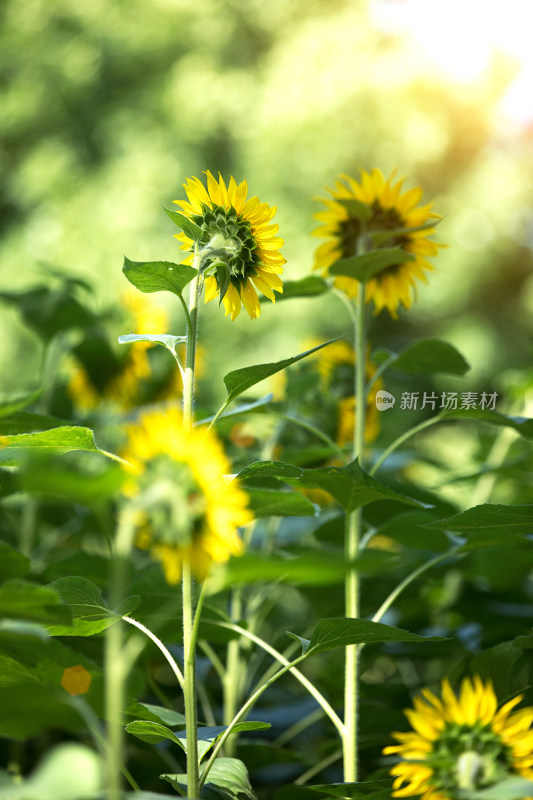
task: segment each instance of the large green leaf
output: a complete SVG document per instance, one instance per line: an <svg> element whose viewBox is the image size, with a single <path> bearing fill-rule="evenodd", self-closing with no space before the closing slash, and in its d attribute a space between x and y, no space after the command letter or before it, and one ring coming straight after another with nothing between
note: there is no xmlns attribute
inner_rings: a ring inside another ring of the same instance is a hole
<svg viewBox="0 0 533 800"><path fill-rule="evenodd" d="M52 289L47 286L40 286L21 292L0 292L0 298L15 305L20 312L26 324L48 342L57 334L70 329L93 327L98 321L97 317L78 301L68 286L57 289Z"/></svg>
<svg viewBox="0 0 533 800"><path fill-rule="evenodd" d="M288 636L301 642L303 654L310 655L339 647L358 644L393 642L427 642L444 641L443 637L435 636L421 636L397 628L366 620L343 618L321 619L317 624L309 640L291 632L287 632Z"/></svg>
<svg viewBox="0 0 533 800"><path fill-rule="evenodd" d="M143 720L153 721L167 726L178 727L182 727L185 723L185 716L182 714L166 707L143 703L134 703L127 709L127 713Z"/></svg>
<svg viewBox="0 0 533 800"><path fill-rule="evenodd" d="M331 340L293 357L276 362L255 365L235 370L229 373L224 377L224 381L227 391L227 397L224 404L227 405L244 392L256 384L291 365L336 341L339 337Z"/></svg>
<svg viewBox="0 0 533 800"><path fill-rule="evenodd" d="M327 282L322 278L313 274L312 276L307 276L299 280L284 282L283 289L283 293L276 297L277 301L285 300L294 298L309 297L316 297L321 295L329 290Z"/></svg>
<svg viewBox="0 0 533 800"><path fill-rule="evenodd" d="M30 494L59 497L88 506L100 506L106 503L118 494L126 478L125 472L117 465L101 459L99 471L85 469L77 464L68 464L53 457L48 457L48 453L40 453L38 458L32 458L25 464L20 476L20 488Z"/></svg>
<svg viewBox="0 0 533 800"><path fill-rule="evenodd" d="M119 608L114 611L107 607L97 586L86 578L79 576L69 576L52 582L48 586L54 589L71 611L73 618L72 625L57 625L48 629L51 636L90 636L101 632L115 622L122 616L132 612L138 606L140 599L138 595L131 596L122 602Z"/></svg>
<svg viewBox="0 0 533 800"><path fill-rule="evenodd" d="M439 414L444 420L453 419L464 419L484 422L493 425L504 427L511 427L523 437L529 440L533 440L533 419L506 415L491 409L472 408L466 409L459 408L455 410L443 411Z"/></svg>
<svg viewBox="0 0 533 800"><path fill-rule="evenodd" d="M282 555L278 553L269 556L247 552L241 556L230 559L224 567L213 576L212 580L218 591L222 588L252 583L273 581L278 582L313 585L317 586L342 583L347 567L343 552L312 551L295 556L291 554Z"/></svg>
<svg viewBox="0 0 533 800"><path fill-rule="evenodd" d="M366 473L361 469L357 459L344 467L329 467L303 470L303 476L296 481L300 486L323 489L331 494L342 506L348 512L379 500L393 500L420 508L427 507L425 504L388 487ZM287 479L292 483L293 479Z"/></svg>
<svg viewBox="0 0 533 800"><path fill-rule="evenodd" d="M184 289L197 274L197 270L187 265L163 261L149 262L134 262L125 257L124 261L123 272L126 277L136 288L145 293L150 293L160 291L169 291L181 297Z"/></svg>
<svg viewBox="0 0 533 800"><path fill-rule="evenodd" d="M51 587L42 586L18 579L6 581L0 588L0 617L41 622L47 624L68 624L71 619L71 613L68 606L64 605L58 592Z"/></svg>
<svg viewBox="0 0 533 800"><path fill-rule="evenodd" d="M533 794L533 781L517 776L510 776L504 780L488 788L482 790L465 792L465 800L520 800Z"/></svg>
<svg viewBox="0 0 533 800"><path fill-rule="evenodd" d="M246 767L242 761L232 758L221 757L216 759L209 772L205 785L219 788L223 790L223 795L236 800L244 795L251 800L257 800L250 783ZM180 794L187 785L187 774L163 774L159 777L169 782Z"/></svg>
<svg viewBox="0 0 533 800"><path fill-rule="evenodd" d="M410 374L433 373L442 373L464 375L469 369L469 365L462 355L449 343L436 339L427 339L413 342L395 358L389 365L390 369Z"/></svg>
<svg viewBox="0 0 533 800"><path fill-rule="evenodd" d="M155 743L168 740L180 746L187 753L187 744L186 731L182 730L174 732L168 726L153 721L137 720L124 726L127 732L146 742ZM198 727L197 734L198 757L200 761L212 747L223 735L228 726L215 726L213 727ZM232 731L233 734L244 731L263 730L271 727L269 723L254 721L247 721L236 724Z"/></svg>
<svg viewBox="0 0 533 800"><path fill-rule="evenodd" d="M467 540L466 548L471 549L484 546L504 544L511 544L518 541L524 541L524 537L533 533L533 505L517 505L511 506L495 504L483 504L469 509L447 518L428 523L427 527L457 533L464 534Z"/></svg>
<svg viewBox="0 0 533 800"><path fill-rule="evenodd" d="M256 518L275 516L315 516L317 512L317 507L301 494L291 491L279 491L271 489L245 487L249 498L249 507Z"/></svg>
<svg viewBox="0 0 533 800"><path fill-rule="evenodd" d="M344 276L349 277L364 283L386 268L406 263L410 261L414 261L417 256L399 247L378 249L362 255L358 255L343 259L337 261L329 267L329 274L336 276Z"/></svg>
<svg viewBox="0 0 533 800"><path fill-rule="evenodd" d="M0 443L0 463L11 464L19 462L28 451L52 452L62 454L77 450L82 450L92 452L100 452L95 444L93 431L87 428L76 426L62 426L55 428L35 433L17 434L3 437Z"/></svg>

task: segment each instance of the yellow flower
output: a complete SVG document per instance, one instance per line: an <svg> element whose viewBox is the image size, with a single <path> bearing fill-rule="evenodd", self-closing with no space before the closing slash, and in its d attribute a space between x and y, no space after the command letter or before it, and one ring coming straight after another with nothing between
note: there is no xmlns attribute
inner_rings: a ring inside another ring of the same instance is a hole
<svg viewBox="0 0 533 800"><path fill-rule="evenodd" d="M435 269L426 257L436 255L440 245L428 239L434 232L434 227L415 230L435 220L435 226L440 216L431 211L432 204L418 205L423 191L419 186L401 194L403 179L394 183L394 172L386 180L381 171L375 168L370 174L362 169L360 182L347 175L341 175L333 189L328 189L332 198L318 198L327 208L314 216L323 224L312 233L327 240L316 249L314 268L323 270L327 275L330 266L338 260L356 256L363 235L376 231L391 231L391 236L385 240L380 240L379 247L399 247L416 258L388 267L367 282L366 301L373 301L376 314L386 307L393 318L397 318L397 309L400 303L407 309L411 307L416 290L415 278L427 283L425 272ZM358 281L348 277L338 277L334 284L351 298L357 295ZM350 208L350 200L370 208L370 215L364 226L355 210ZM414 229L393 234L394 230L406 228Z"/></svg>
<svg viewBox="0 0 533 800"><path fill-rule="evenodd" d="M247 507L247 496L234 481L227 482L223 476L230 472L230 465L216 437L205 427L183 431L181 412L176 407L163 410L155 410L142 414L135 424L128 426L128 444L123 455L136 482L134 500L144 512L138 545L149 551L161 561L168 583L177 583L180 579L183 562L189 563L195 575L201 580L205 577L212 562L224 562L232 555L242 554L243 546L236 528L251 521L253 517ZM126 491L132 495L131 487Z"/></svg>
<svg viewBox="0 0 533 800"><path fill-rule="evenodd" d="M346 340L340 340L317 352L318 369L324 389L328 390L331 386L339 386L343 377L348 379L348 385L353 388L353 376L356 359L354 348ZM352 394L341 398L338 402L338 417L336 441L342 446L352 442L354 437L356 410L356 397ZM383 388L383 381L379 378L373 384L367 396L365 427L365 440L368 444L376 439L380 430L380 419L375 400L377 391ZM369 359L367 353L366 368L366 378L367 384L376 372L376 368ZM342 376L339 371L348 367L348 375Z"/></svg>
<svg viewBox="0 0 533 800"><path fill-rule="evenodd" d="M220 295L227 315L233 320L239 315L242 302L251 319L257 318L261 310L256 288L275 303L274 291L282 293L283 285L280 276L285 261L278 248L283 245L283 240L276 235L279 226L270 224L277 207L271 208L256 197L246 199L248 190L246 181L237 184L232 176L227 187L219 173L218 182L210 172L206 171L207 187L195 176L183 184L189 201L174 201L185 215L203 229L204 235L200 246L201 270L207 270L205 282L205 303ZM192 251L195 244L184 232L175 236L181 243L181 250ZM192 264L194 256L192 252L182 263Z"/></svg>
<svg viewBox="0 0 533 800"><path fill-rule="evenodd" d="M141 341L131 344L122 365L117 358L117 371L96 385L83 365L73 360L68 366L69 372L68 392L77 406L86 411L96 408L101 401L110 400L125 410L135 406L140 382L150 376L150 363L146 352L154 343ZM157 306L142 293L132 288L122 296L122 305L127 310L129 318L133 317L133 322L129 323L134 332L148 334L164 333L168 327L168 315L165 309Z"/></svg>
<svg viewBox="0 0 533 800"><path fill-rule="evenodd" d="M453 800L459 791L471 792L496 784L512 773L528 779L533 778L533 708L529 707L516 712L511 711L522 699L521 694L498 709L498 702L490 681L484 684L479 676L463 679L459 696L455 695L447 679L442 682L441 700L427 688L414 701L414 709L408 709L405 713L412 727L412 732L391 734L400 744L386 747L382 753L398 755L403 759L391 769L390 774L394 777L392 797L420 796L425 800Z"/></svg>

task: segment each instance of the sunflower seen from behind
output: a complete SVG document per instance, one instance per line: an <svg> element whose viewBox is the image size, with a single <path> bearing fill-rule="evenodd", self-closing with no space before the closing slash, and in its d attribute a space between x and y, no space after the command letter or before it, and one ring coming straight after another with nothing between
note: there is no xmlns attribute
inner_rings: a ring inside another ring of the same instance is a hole
<svg viewBox="0 0 533 800"><path fill-rule="evenodd" d="M205 303L218 297L224 305L225 313L235 320L243 305L252 320L260 315L261 309L257 289L274 303L276 298L274 292L283 293L283 285L280 277L285 261L279 250L284 241L277 235L279 225L270 223L276 212L276 208L260 201L258 197L247 198L248 188L245 180L238 184L232 176L227 186L220 174L218 180L206 170L206 186L196 177L188 179L184 186L188 200L174 200L183 214L204 231L199 246L200 269L205 276ZM181 263L192 264L194 260L194 241L183 232L175 236L181 243L181 249L191 253Z"/></svg>
<svg viewBox="0 0 533 800"><path fill-rule="evenodd" d="M423 189L416 187L402 193L403 179L395 181L394 172L386 180L379 169L374 168L370 173L362 170L360 182L344 173L336 180L334 189L327 189L331 196L326 198L316 198L327 207L313 216L322 223L312 234L327 240L316 249L314 268L327 275L330 267L338 260L350 258L360 253L364 238L375 247L399 248L407 254L405 260L384 269L366 283L366 301L373 302L376 314L386 307L392 317L396 318L399 305L409 310L416 295L416 280L427 282L426 273L435 269L427 258L437 255L440 245L430 239L441 216L432 211L432 203L420 205ZM356 297L358 289L358 280L343 276L335 278L335 286L349 297ZM371 233L384 231L384 236L372 240ZM361 217L361 204L365 213ZM392 231L387 238L386 231Z"/></svg>
<svg viewBox="0 0 533 800"><path fill-rule="evenodd" d="M460 796L492 786L511 776L520 776L529 780L533 780L533 708L529 707L516 711L512 711L523 698L521 694L500 707L491 682L484 683L479 676L463 679L459 694L455 695L447 679L443 680L440 698L426 688L414 701L414 708L404 711L414 731L391 734L399 744L386 747L382 752L386 755L395 755L403 759L390 769L390 774L394 777L392 797L421 797L425 800L455 800Z"/></svg>
<svg viewBox="0 0 533 800"><path fill-rule="evenodd" d="M194 575L201 580L205 578L212 563L226 562L231 555L240 555L244 549L237 529L253 519L247 505L248 497L235 481L229 481L224 477L232 470L217 438L206 428L200 426L184 432L182 414L177 408L151 410L141 415L136 422L127 427L128 441L123 456L133 479L126 484L126 493L138 513L139 529L136 541L137 546L148 551L161 562L167 582L174 585L180 581L183 563L189 564Z"/></svg>

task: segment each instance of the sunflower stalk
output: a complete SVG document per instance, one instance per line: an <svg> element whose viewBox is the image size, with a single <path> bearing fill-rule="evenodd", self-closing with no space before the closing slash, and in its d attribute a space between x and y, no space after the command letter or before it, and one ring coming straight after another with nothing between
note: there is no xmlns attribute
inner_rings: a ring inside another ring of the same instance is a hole
<svg viewBox="0 0 533 800"><path fill-rule="evenodd" d="M346 646L345 661L345 712L343 746L344 774L344 782L357 782L359 693L359 657L357 645ZM366 387L365 284L360 283L357 298L357 312L354 326L356 358L355 388L356 406L353 447L353 459L358 458L360 466L363 466L364 437L365 431ZM353 566L358 553L362 529L362 509L359 508L347 515L346 523L345 556L348 563ZM345 617L355 619L359 617L359 576L356 567L350 566L346 574L345 589Z"/></svg>

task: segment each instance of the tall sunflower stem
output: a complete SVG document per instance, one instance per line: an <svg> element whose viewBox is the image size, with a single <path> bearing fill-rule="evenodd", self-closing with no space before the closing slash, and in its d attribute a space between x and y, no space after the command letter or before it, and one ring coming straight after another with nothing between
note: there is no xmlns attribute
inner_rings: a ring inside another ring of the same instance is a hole
<svg viewBox="0 0 533 800"><path fill-rule="evenodd" d="M107 781L107 800L119 800L122 796L122 784L121 773L124 767L123 740L123 725L122 720L124 700L124 689L127 667L123 646L123 629L121 620L116 622L106 630L105 643L105 703L107 723L107 757L106 761ZM125 509L120 515L111 563L111 574L110 578L111 592L110 602L113 608L119 605L124 595L124 588L128 559L134 533L134 515Z"/></svg>
<svg viewBox="0 0 533 800"><path fill-rule="evenodd" d="M359 704L359 658L357 645L346 646L345 661L345 712L343 746L344 782L356 782L358 773L358 726ZM366 370L365 301L365 284L360 283L357 299L357 312L354 323L356 359L355 391L356 403L356 417L354 429L353 458L358 458L360 466L363 467L366 401ZM357 556L362 529L362 509L357 509L346 516L345 560L352 566ZM345 617L355 619L359 617L359 576L356 567L350 566L346 574L345 587Z"/></svg>
<svg viewBox="0 0 533 800"><path fill-rule="evenodd" d="M198 727L197 712L195 645L193 634L193 581L190 564L184 560L182 578L183 628L184 662L184 697L186 724L187 762L187 796L192 800L199 797L199 777L197 731Z"/></svg>

